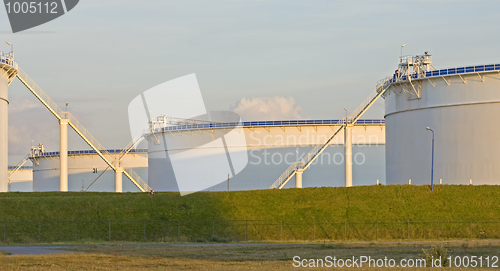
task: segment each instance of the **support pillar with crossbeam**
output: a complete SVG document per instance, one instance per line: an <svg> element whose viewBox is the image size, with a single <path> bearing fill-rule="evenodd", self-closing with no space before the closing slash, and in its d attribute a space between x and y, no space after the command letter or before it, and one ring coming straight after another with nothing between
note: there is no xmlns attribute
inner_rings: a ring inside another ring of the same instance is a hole
<svg viewBox="0 0 500 271"><path fill-rule="evenodd" d="M295 187L298 188L302 188L302 177L304 170L302 169L297 169L296 173L295 174L295 181L296 179Z"/></svg>
<svg viewBox="0 0 500 271"><path fill-rule="evenodd" d="M353 126L352 124L348 124L345 128L345 151L344 155L345 159L345 186L348 187L352 187L353 183L352 176L352 145L352 130Z"/></svg>

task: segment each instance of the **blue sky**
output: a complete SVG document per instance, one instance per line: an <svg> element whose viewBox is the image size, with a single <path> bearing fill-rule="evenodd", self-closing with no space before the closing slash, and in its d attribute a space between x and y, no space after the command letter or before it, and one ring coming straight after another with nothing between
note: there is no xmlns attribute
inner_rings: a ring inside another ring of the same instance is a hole
<svg viewBox="0 0 500 271"><path fill-rule="evenodd" d="M156 85L187 74L196 73L207 109L212 110L232 110L243 99L278 97L293 98L302 118L311 119L337 119L344 115L344 107L352 110L372 91L377 81L393 73L396 68L401 45L406 43L403 54L421 54L427 50L433 55L434 65L438 68L477 64L500 63L498 48L500 41L498 18L500 3L495 1L226 1L117 1L82 0L74 9L60 18L27 31L12 34L5 10L0 12L0 50L9 51L9 46L2 41L13 42L18 64L62 107L68 101L70 111L108 148L121 148L131 140L128 124L127 109L129 102L140 93ZM15 164L28 153L32 141L44 143L49 151L58 151L58 125L56 119L17 81L10 86L10 127L9 164ZM364 118L383 118L384 111L383 101L378 101ZM82 141L73 134L70 139L70 149L88 149Z"/></svg>

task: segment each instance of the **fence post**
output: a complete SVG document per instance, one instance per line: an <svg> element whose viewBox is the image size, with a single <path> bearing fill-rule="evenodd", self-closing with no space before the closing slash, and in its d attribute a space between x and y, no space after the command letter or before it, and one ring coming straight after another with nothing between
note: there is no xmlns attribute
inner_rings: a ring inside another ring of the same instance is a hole
<svg viewBox="0 0 500 271"><path fill-rule="evenodd" d="M215 220L212 220L212 237L216 236L215 235Z"/></svg>
<svg viewBox="0 0 500 271"><path fill-rule="evenodd" d="M313 219L313 241L315 241L315 219Z"/></svg>
<svg viewBox="0 0 500 271"><path fill-rule="evenodd" d="M162 226L162 242L165 242L166 235L165 228L165 222L160 222Z"/></svg>
<svg viewBox="0 0 500 271"><path fill-rule="evenodd" d="M144 238L144 242L147 242L146 231L146 221L142 222L144 223L144 232L143 230Z"/></svg>
<svg viewBox="0 0 500 271"><path fill-rule="evenodd" d="M344 232L344 241L346 241L347 227L347 219L345 219Z"/></svg>
<svg viewBox="0 0 500 271"><path fill-rule="evenodd" d="M178 220L178 241L180 241L180 220Z"/></svg>
<svg viewBox="0 0 500 271"><path fill-rule="evenodd" d="M470 239L474 238L471 236L473 236L472 232L473 234L472 227L472 217L470 220Z"/></svg>
<svg viewBox="0 0 500 271"><path fill-rule="evenodd" d="M246 220L246 241L248 241L248 220Z"/></svg>
<svg viewBox="0 0 500 271"><path fill-rule="evenodd" d="M41 223L39 220L38 225L38 241L40 244L41 240Z"/></svg>
<svg viewBox="0 0 500 271"><path fill-rule="evenodd" d="M410 238L410 233L409 224L410 222L408 218L407 225L407 233L408 241Z"/></svg>
<svg viewBox="0 0 500 271"><path fill-rule="evenodd" d="M74 221L74 231L75 243L77 240L77 223L78 222Z"/></svg>
<svg viewBox="0 0 500 271"><path fill-rule="evenodd" d="M108 221L108 241L111 241L111 221Z"/></svg>
<svg viewBox="0 0 500 271"><path fill-rule="evenodd" d="M280 221L280 241L282 241L282 221Z"/></svg>
<svg viewBox="0 0 500 271"><path fill-rule="evenodd" d="M376 240L378 240L378 220L377 218L376 225Z"/></svg>
<svg viewBox="0 0 500 271"><path fill-rule="evenodd" d="M439 241L439 218L437 221L437 238Z"/></svg>

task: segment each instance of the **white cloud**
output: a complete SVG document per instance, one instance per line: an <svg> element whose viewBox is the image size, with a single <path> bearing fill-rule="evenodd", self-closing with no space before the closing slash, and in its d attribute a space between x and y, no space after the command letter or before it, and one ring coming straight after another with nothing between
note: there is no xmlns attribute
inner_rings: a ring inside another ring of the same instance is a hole
<svg viewBox="0 0 500 271"><path fill-rule="evenodd" d="M279 120L302 119L301 114L302 108L295 103L295 99L292 97L285 98L280 96L274 97L258 97L249 99L245 98L241 99L232 110L241 116L242 120L246 121L263 120Z"/></svg>

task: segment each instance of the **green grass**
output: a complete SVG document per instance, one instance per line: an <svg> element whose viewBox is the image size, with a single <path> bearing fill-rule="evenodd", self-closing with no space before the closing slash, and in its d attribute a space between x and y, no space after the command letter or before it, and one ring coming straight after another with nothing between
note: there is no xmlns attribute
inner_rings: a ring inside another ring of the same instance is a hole
<svg viewBox="0 0 500 271"><path fill-rule="evenodd" d="M142 241L144 221L162 221L158 223L147 222L146 228L156 233L147 233L147 241L171 241L179 238L177 220L181 220L181 241L193 241L201 238L209 241L215 226L215 235L235 241L245 240L247 231L251 240L276 240L343 239L372 240L377 238L377 220L378 224L378 239L406 239L409 231L411 239L437 239L437 221L439 220L440 238L466 238L470 236L471 218L473 238L500 238L500 224L483 222L488 221L500 222L500 186L436 185L432 193L428 186L391 185L387 186L335 187L227 192L199 192L182 197L177 193L158 193L151 195L144 193L87 193L74 192L62 193L56 192L34 193L0 193L0 222L27 222L22 225L7 224L7 233L9 237L9 225L18 231L30 232L29 236L19 241L9 239L14 242L59 241L49 236L48 229L59 227L68 237L61 237L61 241L71 241L75 225L70 221L89 221L77 225L78 239L84 238L106 240L108 236L109 225L107 221L112 221L112 240L131 240ZM85 230L97 235L94 237L83 234ZM39 226L44 234L38 236ZM48 221L58 221L51 225ZM38 220L43 222L40 227ZM231 222L226 220L240 220Z"/></svg>
<svg viewBox="0 0 500 271"><path fill-rule="evenodd" d="M436 185L433 192L426 186L392 185L386 186L335 187L271 190L224 192L199 192L182 197L177 193L158 193L151 195L144 193L125 193L121 194L111 193L72 192L62 193L58 192L24 193L17 192L0 194L0 220L5 221L116 220L188 220L211 219L242 220L309 220L313 218L320 220L395 220L462 219L466 218L489 219L500 219L500 186L472 186Z"/></svg>

